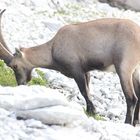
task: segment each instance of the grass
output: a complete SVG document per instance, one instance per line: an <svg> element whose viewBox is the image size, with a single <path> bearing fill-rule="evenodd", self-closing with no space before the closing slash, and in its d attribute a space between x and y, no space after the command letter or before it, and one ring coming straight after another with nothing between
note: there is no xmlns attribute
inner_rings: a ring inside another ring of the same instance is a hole
<svg viewBox="0 0 140 140"><path fill-rule="evenodd" d="M0 60L0 85L3 86L13 86L11 87L17 86L17 83L15 78L14 71L9 67L5 64L3 60ZM36 71L38 75L38 77L33 77L29 83L27 84L30 85L38 85L47 86L48 82L46 78L45 79L45 74L41 71L37 69L36 70Z"/></svg>
<svg viewBox="0 0 140 140"><path fill-rule="evenodd" d="M103 118L104 117L98 114L97 114L93 116L95 118L93 119L105 121L105 119Z"/></svg>
<svg viewBox="0 0 140 140"><path fill-rule="evenodd" d="M27 84L30 85L38 85L47 86L48 84L48 82L46 78L45 79L45 74L40 70L37 69L35 70L38 76L39 77L33 77L29 83Z"/></svg>
<svg viewBox="0 0 140 140"><path fill-rule="evenodd" d="M87 113L87 112L84 107L84 111L85 113L88 117L92 117L96 120L106 121L104 120L106 119L102 118L104 117L98 114L91 114Z"/></svg>
<svg viewBox="0 0 140 140"><path fill-rule="evenodd" d="M7 67L5 63L3 62L5 61L0 60L0 85L5 86L16 86L17 85L13 70L11 68Z"/></svg>

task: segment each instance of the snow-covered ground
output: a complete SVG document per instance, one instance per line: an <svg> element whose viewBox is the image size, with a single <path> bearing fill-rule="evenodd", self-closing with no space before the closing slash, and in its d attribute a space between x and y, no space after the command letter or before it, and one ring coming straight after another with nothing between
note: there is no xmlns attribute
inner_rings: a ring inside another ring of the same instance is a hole
<svg viewBox="0 0 140 140"><path fill-rule="evenodd" d="M98 121L91 117L87 117L84 112L85 102L78 89L74 81L55 71L51 70L45 70L43 69L49 82L49 88L38 86L29 86L7 87L0 87L0 140L62 140L66 139L67 140L71 139L76 140L80 139L83 140L136 140L140 140L140 126L134 127L123 123L125 118L126 109L126 105L118 77L115 73L108 73L95 71L91 73L90 91L92 100L97 110L97 113L100 114L105 121L99 120ZM126 11L111 7L106 4L99 3L97 0L68 0L70 1L64 0L0 0L0 8L2 9L7 8L3 18L3 31L4 37L11 51L14 52L14 48L19 46L28 47L43 43L51 38L59 28L66 24L75 22L86 21L99 18L108 17L128 18L140 24L140 13L128 10Z"/></svg>

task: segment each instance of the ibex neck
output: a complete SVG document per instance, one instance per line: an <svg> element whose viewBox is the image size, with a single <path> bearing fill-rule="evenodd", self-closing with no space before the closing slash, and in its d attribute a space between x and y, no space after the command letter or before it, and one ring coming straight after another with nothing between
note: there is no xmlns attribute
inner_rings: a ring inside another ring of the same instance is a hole
<svg viewBox="0 0 140 140"><path fill-rule="evenodd" d="M46 43L44 43L44 44L29 48L28 48L24 50L23 51L24 55L25 55L24 57L32 64L34 68L37 67L47 68L51 67L52 61L52 52L51 54L52 50L52 42L50 41Z"/></svg>

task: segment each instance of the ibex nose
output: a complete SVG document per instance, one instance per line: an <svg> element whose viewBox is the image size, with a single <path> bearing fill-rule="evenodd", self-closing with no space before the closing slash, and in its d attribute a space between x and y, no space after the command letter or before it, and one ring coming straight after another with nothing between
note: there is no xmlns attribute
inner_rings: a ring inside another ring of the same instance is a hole
<svg viewBox="0 0 140 140"><path fill-rule="evenodd" d="M18 85L26 85L26 82L19 82Z"/></svg>
<svg viewBox="0 0 140 140"><path fill-rule="evenodd" d="M26 85L26 82L23 82L22 85Z"/></svg>

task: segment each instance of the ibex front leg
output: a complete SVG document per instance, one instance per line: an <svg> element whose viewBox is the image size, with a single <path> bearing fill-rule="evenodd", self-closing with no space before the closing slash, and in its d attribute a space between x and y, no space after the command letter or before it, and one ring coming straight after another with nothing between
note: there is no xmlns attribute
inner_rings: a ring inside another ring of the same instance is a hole
<svg viewBox="0 0 140 140"><path fill-rule="evenodd" d="M91 100L90 99L89 94L89 90L88 86L89 82L89 78L88 78L87 74L85 74L81 72L77 71L79 72L74 76L74 78L78 86L81 93L85 99L86 100L87 108L87 113L91 115L91 114L95 114L95 109Z"/></svg>
<svg viewBox="0 0 140 140"><path fill-rule="evenodd" d="M90 77L90 73L88 71L85 75L86 77L86 81L88 89L89 89Z"/></svg>
<svg viewBox="0 0 140 140"><path fill-rule="evenodd" d="M136 106L138 100L134 90L134 88L132 80L132 76L133 70L131 66L126 65L122 65L117 72L120 78L120 82L122 86L122 89L124 93L126 100L127 107L127 111L126 116L125 123L128 123L132 125L135 123L133 123L134 119L134 114Z"/></svg>

